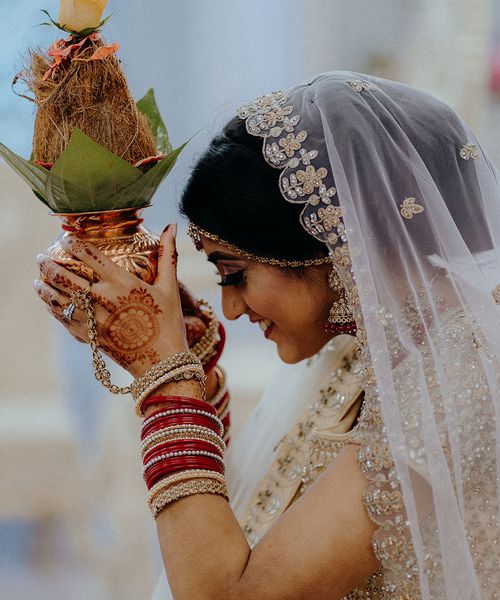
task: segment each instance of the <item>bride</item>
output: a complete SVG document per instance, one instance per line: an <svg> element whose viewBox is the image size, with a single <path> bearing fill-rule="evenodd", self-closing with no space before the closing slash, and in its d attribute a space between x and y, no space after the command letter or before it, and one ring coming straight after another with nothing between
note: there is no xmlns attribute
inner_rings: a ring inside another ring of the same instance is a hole
<svg viewBox="0 0 500 600"><path fill-rule="evenodd" d="M143 469L166 572L155 593L154 599L334 599L497 599L500 590L499 477L500 436L496 420L500 407L500 192L496 170L465 123L445 103L403 84L351 72L331 72L287 92L274 92L242 107L197 163L180 202L193 241L220 273L224 317L230 320L245 316L259 325L286 364L225 454L228 423L224 373L217 365L225 334L208 307L201 302L196 315L212 334L188 345L176 274L175 224L162 233L158 274L154 286L140 282L85 242L66 241L66 250L95 270L99 280L92 285L42 256L39 261L43 278L34 287L55 315L76 338L95 342L135 377L131 389L142 424ZM109 384L103 365L97 361L98 376Z"/></svg>

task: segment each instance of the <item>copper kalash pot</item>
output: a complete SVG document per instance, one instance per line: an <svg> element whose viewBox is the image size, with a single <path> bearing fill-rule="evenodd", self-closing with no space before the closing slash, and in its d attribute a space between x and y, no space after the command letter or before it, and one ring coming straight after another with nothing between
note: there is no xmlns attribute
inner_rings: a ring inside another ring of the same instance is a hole
<svg viewBox="0 0 500 600"><path fill-rule="evenodd" d="M142 280L150 284L154 282L157 272L159 236L145 228L142 224L143 220L140 216L145 207L80 213L50 213L62 219L62 227L64 231L47 250L47 254L56 262L76 274L92 282L97 280L92 270L88 266L66 253L61 243L62 239L72 237L86 241L94 245L119 266L134 274Z"/></svg>

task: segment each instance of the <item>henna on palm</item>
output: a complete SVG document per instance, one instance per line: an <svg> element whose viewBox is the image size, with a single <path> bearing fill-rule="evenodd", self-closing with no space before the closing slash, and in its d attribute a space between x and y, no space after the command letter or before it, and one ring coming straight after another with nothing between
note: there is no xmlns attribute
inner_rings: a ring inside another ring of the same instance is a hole
<svg viewBox="0 0 500 600"><path fill-rule="evenodd" d="M153 347L159 336L159 324L157 316L162 312L152 296L144 287L134 288L127 296L118 296L116 305L103 326L103 340L106 347L121 364L126 367L137 362L142 364L148 361L152 363L158 362L159 356Z"/></svg>

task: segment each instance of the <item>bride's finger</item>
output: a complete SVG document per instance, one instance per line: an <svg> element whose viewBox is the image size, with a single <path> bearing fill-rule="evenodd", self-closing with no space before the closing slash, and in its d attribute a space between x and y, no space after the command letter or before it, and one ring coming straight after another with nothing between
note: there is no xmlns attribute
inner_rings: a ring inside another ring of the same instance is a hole
<svg viewBox="0 0 500 600"><path fill-rule="evenodd" d="M100 280L103 279L113 282L122 281L127 275L127 271L117 265L97 248L91 244L79 239L67 238L62 238L61 243L67 252L87 265L95 272Z"/></svg>
<svg viewBox="0 0 500 600"><path fill-rule="evenodd" d="M53 315L57 315L64 324L69 326L78 323L82 323L86 328L87 320L87 315L83 310L75 308L74 310L71 310L71 319L66 318L68 314L67 310L71 303L70 297L54 288L44 282L36 279L33 286L37 294L47 306ZM97 322L102 322L108 318L109 314L105 309L94 303L94 310Z"/></svg>
<svg viewBox="0 0 500 600"><path fill-rule="evenodd" d="M37 259L42 277L44 282L63 294L70 296L72 292L89 288L89 282L68 270L51 259L46 255L39 255ZM101 291L102 286L98 283L93 285L90 291L91 296L95 302L110 312L115 309L114 303L105 296Z"/></svg>
<svg viewBox="0 0 500 600"><path fill-rule="evenodd" d="M43 281L49 284L54 288L68 295L75 291L88 288L89 283L86 279L82 278L63 267L46 255L37 255L37 262L39 266Z"/></svg>

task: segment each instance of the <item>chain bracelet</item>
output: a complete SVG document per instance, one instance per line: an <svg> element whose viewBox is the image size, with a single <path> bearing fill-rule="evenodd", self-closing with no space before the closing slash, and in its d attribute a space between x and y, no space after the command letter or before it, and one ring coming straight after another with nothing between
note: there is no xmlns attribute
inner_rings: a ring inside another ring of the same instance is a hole
<svg viewBox="0 0 500 600"><path fill-rule="evenodd" d="M71 301L76 307L85 311L87 316L87 321L89 340L92 353L92 362L95 378L113 394L127 394L131 393L131 386L121 387L111 383L111 376L100 351L97 333L97 327L94 310L92 305L92 301L89 295L89 287L86 290L74 292L71 296Z"/></svg>

